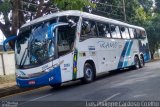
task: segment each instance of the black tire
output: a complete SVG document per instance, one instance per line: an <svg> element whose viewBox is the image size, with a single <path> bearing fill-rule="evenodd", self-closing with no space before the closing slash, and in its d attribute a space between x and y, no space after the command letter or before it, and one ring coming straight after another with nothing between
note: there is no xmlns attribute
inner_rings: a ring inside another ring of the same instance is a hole
<svg viewBox="0 0 160 107"><path fill-rule="evenodd" d="M135 56L134 58L134 62L135 66L134 64L134 69L139 69L141 65L140 66L140 61L138 57L139 56Z"/></svg>
<svg viewBox="0 0 160 107"><path fill-rule="evenodd" d="M142 55L140 57L140 68L144 67L145 65L144 59Z"/></svg>
<svg viewBox="0 0 160 107"><path fill-rule="evenodd" d="M94 79L94 70L93 65L92 67L89 63L85 63L84 68L84 77L82 78L82 82L85 83L89 83L93 81Z"/></svg>
<svg viewBox="0 0 160 107"><path fill-rule="evenodd" d="M55 85L51 84L50 85L50 86L56 89L60 88L61 84L60 82L59 84L53 84Z"/></svg>

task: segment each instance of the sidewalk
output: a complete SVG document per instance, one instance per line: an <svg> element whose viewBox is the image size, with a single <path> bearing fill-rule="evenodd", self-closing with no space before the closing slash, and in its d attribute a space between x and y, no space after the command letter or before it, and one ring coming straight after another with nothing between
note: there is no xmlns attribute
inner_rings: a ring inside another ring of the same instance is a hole
<svg viewBox="0 0 160 107"><path fill-rule="evenodd" d="M5 96L12 95L13 94L22 92L34 89L35 88L25 88L23 89L18 87L16 84L14 75L9 75L5 76L0 76L0 98Z"/></svg>
<svg viewBox="0 0 160 107"><path fill-rule="evenodd" d="M12 82L8 83L5 83L0 85L0 97L3 97L8 95L13 94L16 92L17 92L18 88L16 85L16 82Z"/></svg>

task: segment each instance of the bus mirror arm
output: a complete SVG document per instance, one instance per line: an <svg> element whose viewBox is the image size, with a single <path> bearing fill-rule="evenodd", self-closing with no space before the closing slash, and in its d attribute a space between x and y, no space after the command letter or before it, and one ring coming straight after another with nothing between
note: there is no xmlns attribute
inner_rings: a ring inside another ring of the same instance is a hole
<svg viewBox="0 0 160 107"><path fill-rule="evenodd" d="M6 44L9 42L17 39L17 36L15 35L13 36L11 36L6 39L5 41L4 39L3 46L3 50L6 51L7 51Z"/></svg>

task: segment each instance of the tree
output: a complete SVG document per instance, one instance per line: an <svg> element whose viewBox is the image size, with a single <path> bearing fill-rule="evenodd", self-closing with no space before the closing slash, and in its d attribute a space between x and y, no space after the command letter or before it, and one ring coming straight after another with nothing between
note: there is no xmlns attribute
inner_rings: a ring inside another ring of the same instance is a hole
<svg viewBox="0 0 160 107"><path fill-rule="evenodd" d="M143 25L143 22L149 17L147 16L151 16L151 8L153 3L152 0L124 0L125 2L125 8L126 12L124 13L123 6L124 8L123 0L97 0L99 1L95 3L97 4L96 8L93 13L96 14L104 16L110 18L116 19L121 21L125 21L124 15L125 13L126 14L127 20L126 22L132 24L139 25Z"/></svg>
<svg viewBox="0 0 160 107"><path fill-rule="evenodd" d="M48 14L57 11L57 9L50 1L44 2L44 0L29 0L31 1L25 0L3 0L5 1L1 1L0 6L0 15L1 13L4 17L4 23L0 22L0 28L7 39L7 37L14 34L14 36L17 32L17 28L18 30L22 24L26 23L26 21L31 20L32 20L39 17L45 15L43 14ZM7 16L11 15L10 16L10 17Z"/></svg>
<svg viewBox="0 0 160 107"><path fill-rule="evenodd" d="M159 0L155 0L155 11L156 13L160 13L160 1Z"/></svg>
<svg viewBox="0 0 160 107"><path fill-rule="evenodd" d="M151 20L146 23L146 28L145 26L148 35L149 45L151 54L151 58L154 59L154 54L157 49L159 49L160 39L160 32L159 27L160 29L160 22L159 24L160 20L160 17L159 19L160 15L156 14L157 15L153 16Z"/></svg>
<svg viewBox="0 0 160 107"><path fill-rule="evenodd" d="M8 37L8 35L12 34L10 32L11 22L11 18L9 17L8 16L11 11L11 5L9 1L10 0L5 0L2 2L1 0L0 5L0 14L3 14L4 18L3 17L4 21L5 22L0 22L0 28L5 36Z"/></svg>
<svg viewBox="0 0 160 107"><path fill-rule="evenodd" d="M82 10L83 12L84 7L91 6L93 9L96 5L91 2L88 0L52 0L54 4L56 4L59 9L62 10Z"/></svg>
<svg viewBox="0 0 160 107"><path fill-rule="evenodd" d="M62 10L74 9L75 10L82 10L84 6L85 7L90 6L94 7L95 5L90 2L91 1L85 0L52 0L54 1L46 0L10 0L4 0L0 2L0 15L1 13L4 17L4 23L0 22L0 28L5 36L6 38L13 34L15 35L17 31L20 27L20 26L28 21L42 16L45 15L59 11L59 10L57 7L57 6ZM7 17L10 15L11 15L11 17Z"/></svg>

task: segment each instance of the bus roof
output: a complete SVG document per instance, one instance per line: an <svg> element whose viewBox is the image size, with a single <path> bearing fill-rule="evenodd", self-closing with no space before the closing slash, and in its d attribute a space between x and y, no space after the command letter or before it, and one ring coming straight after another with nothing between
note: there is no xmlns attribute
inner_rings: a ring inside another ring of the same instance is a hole
<svg viewBox="0 0 160 107"><path fill-rule="evenodd" d="M108 18L92 14L76 10L67 10L69 11L64 11L51 14L41 17L40 17L29 22L23 25L22 28L25 27L36 24L36 23L43 22L43 21L52 19L56 17L63 16L67 16L65 15L70 16L68 15L75 16L81 16L86 18L93 19L99 21L106 22L119 25L125 26L138 29L145 30L145 29L141 27L128 24L123 22Z"/></svg>

